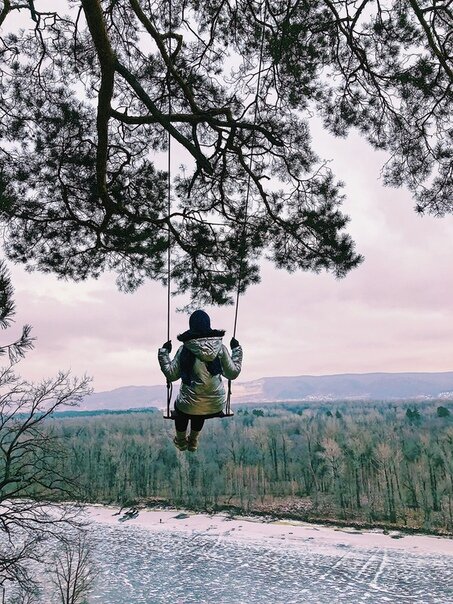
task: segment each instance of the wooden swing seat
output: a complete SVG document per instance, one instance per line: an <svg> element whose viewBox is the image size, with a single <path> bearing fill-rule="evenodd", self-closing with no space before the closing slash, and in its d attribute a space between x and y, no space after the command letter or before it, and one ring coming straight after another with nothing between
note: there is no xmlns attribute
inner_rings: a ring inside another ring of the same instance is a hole
<svg viewBox="0 0 453 604"><path fill-rule="evenodd" d="M225 418L234 416L234 413L231 411L221 411L215 414L211 414L205 419L218 418ZM177 416L175 410L171 410L169 414L168 412L163 415L163 419L171 420L175 420Z"/></svg>

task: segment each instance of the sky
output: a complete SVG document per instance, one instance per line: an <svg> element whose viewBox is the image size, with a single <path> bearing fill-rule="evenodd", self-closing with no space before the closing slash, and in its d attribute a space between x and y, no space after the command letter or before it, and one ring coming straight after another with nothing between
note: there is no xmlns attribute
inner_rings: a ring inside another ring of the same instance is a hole
<svg viewBox="0 0 453 604"><path fill-rule="evenodd" d="M314 131L314 146L321 156L331 160L331 167L338 178L344 181L347 198L343 209L351 218L348 229L366 261L340 281L330 274L279 271L268 263L263 263L261 284L250 288L240 300L237 336L244 349L244 363L240 381L248 381L270 376L315 375L345 373L453 370L453 215L441 219L416 215L410 193L402 189L384 188L380 180L380 170L387 157L385 153L375 151L355 133L346 139L334 139L317 125ZM19 373L35 382L68 368L76 375L92 375L95 392L131 385L153 385L165 382L157 364L157 349L166 339L166 290L157 283L148 283L130 295L116 290L114 274L105 274L100 279L79 283L60 281L50 275L25 272L22 267L10 265L17 305L16 323L2 339L19 334L21 324L32 323L36 345L19 367ZM232 334L234 311L232 307L203 307L211 315L213 328L226 329L227 344ZM178 344L175 336L187 328L188 316L174 311L181 301L172 301L171 332L175 351Z"/></svg>

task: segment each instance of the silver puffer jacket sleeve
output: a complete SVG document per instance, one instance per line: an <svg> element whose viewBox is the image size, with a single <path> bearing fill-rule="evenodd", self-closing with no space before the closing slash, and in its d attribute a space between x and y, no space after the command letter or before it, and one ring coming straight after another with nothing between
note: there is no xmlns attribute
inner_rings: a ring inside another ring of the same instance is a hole
<svg viewBox="0 0 453 604"><path fill-rule="evenodd" d="M231 355L225 345L222 345L222 350L220 355L219 355L221 363L223 376L228 379L233 380L238 377L240 373L242 365L243 353L242 348L243 347L239 346L233 349Z"/></svg>
<svg viewBox="0 0 453 604"><path fill-rule="evenodd" d="M181 346L178 350L173 360L170 359L169 352L164 348L160 348L158 351L158 358L161 370L169 382L177 381L180 377L180 363L179 361L181 352L183 347Z"/></svg>

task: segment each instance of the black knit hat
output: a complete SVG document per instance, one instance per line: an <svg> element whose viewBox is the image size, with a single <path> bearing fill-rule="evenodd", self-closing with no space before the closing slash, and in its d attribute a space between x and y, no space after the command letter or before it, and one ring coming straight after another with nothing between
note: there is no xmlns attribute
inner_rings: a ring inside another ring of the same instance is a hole
<svg viewBox="0 0 453 604"><path fill-rule="evenodd" d="M197 310L193 312L189 319L189 326L191 331L202 334L206 333L211 331L210 317L205 311L201 310Z"/></svg>
<svg viewBox="0 0 453 604"><path fill-rule="evenodd" d="M211 329L211 324L209 315L204 310L197 310L189 317L189 330L177 336L179 340L183 342L193 339L203 337L221 337L225 334L225 330L215 330Z"/></svg>

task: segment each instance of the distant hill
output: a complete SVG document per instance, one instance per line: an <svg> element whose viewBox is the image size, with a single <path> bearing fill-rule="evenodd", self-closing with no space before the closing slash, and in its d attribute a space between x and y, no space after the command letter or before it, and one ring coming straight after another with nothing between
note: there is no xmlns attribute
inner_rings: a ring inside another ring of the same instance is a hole
<svg viewBox="0 0 453 604"><path fill-rule="evenodd" d="M115 410L133 408L154 407L163 408L166 404L166 386L127 386L115 389L110 391L96 392L85 398L83 402L80 406L81 410L109 409ZM174 393L178 391L177 386L174 386Z"/></svg>
<svg viewBox="0 0 453 604"><path fill-rule="evenodd" d="M429 373L375 373L314 376L268 377L253 381L233 383L233 403L265 403L283 401L291 401L357 399L391 400L419 398L453 398L453 372ZM107 409L125 409L137 407L154 407L163 408L166 403L166 386L128 386L108 391L95 393L85 398L80 408L84 410ZM178 390L178 386L174 384L174 397Z"/></svg>

